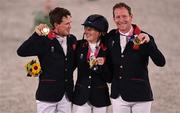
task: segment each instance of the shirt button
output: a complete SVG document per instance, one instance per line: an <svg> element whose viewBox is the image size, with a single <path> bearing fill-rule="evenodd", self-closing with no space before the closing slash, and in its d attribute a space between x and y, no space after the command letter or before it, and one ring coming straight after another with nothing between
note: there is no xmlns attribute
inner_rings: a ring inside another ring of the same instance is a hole
<svg viewBox="0 0 180 113"><path fill-rule="evenodd" d="M67 61L67 58L65 58L65 61Z"/></svg>
<svg viewBox="0 0 180 113"><path fill-rule="evenodd" d="M122 79L122 76L119 76L119 79Z"/></svg>
<svg viewBox="0 0 180 113"><path fill-rule="evenodd" d="M122 69L123 67L121 64L120 68Z"/></svg>
<svg viewBox="0 0 180 113"><path fill-rule="evenodd" d="M91 86L88 86L88 88L91 88Z"/></svg>
<svg viewBox="0 0 180 113"><path fill-rule="evenodd" d="M122 59L124 56L125 55L121 55Z"/></svg>
<svg viewBox="0 0 180 113"><path fill-rule="evenodd" d="M89 79L91 79L91 76L89 76Z"/></svg>
<svg viewBox="0 0 180 113"><path fill-rule="evenodd" d="M67 71L67 68L64 70Z"/></svg>
<svg viewBox="0 0 180 113"><path fill-rule="evenodd" d="M69 80L65 79L65 83L66 82Z"/></svg>

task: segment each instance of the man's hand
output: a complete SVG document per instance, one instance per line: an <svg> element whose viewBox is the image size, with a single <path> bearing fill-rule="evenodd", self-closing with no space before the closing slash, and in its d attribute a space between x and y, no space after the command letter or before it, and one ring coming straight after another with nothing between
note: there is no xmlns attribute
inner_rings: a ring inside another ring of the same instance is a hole
<svg viewBox="0 0 180 113"><path fill-rule="evenodd" d="M39 24L39 25L35 27L35 32L40 36L44 36L45 34L43 31L44 28L48 28L49 27L45 24Z"/></svg>
<svg viewBox="0 0 180 113"><path fill-rule="evenodd" d="M144 33L140 33L138 36L138 39L141 41L140 44L148 43L150 40L150 39L148 35Z"/></svg>

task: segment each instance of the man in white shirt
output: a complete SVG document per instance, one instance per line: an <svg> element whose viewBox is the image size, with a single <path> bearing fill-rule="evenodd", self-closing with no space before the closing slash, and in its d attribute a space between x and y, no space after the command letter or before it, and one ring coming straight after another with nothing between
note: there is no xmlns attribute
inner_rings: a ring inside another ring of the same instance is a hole
<svg viewBox="0 0 180 113"><path fill-rule="evenodd" d="M108 42L112 64L111 66L113 74L113 78L111 88L111 93L113 113L150 113L151 105L153 98L152 92L148 76L148 61L150 57L154 63L158 66L165 66L165 59L163 55L159 50L156 45L152 36L145 32L140 30L140 28L132 23L133 16L130 8L127 4L123 3L116 3L113 8L113 17L114 21L117 26L117 29L114 29L109 32L108 37L109 41Z"/></svg>

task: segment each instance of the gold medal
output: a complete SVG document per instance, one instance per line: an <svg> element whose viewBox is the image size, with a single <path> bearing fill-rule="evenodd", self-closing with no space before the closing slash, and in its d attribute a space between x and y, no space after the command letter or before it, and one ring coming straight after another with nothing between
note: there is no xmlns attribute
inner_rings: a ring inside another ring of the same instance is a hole
<svg viewBox="0 0 180 113"><path fill-rule="evenodd" d="M46 27L41 30L43 31L41 31L44 36L48 35L48 34L50 31L51 30L47 27Z"/></svg>
<svg viewBox="0 0 180 113"><path fill-rule="evenodd" d="M96 65L97 65L97 61L95 57L96 56L91 56L89 61L89 65L91 69L92 68Z"/></svg>
<svg viewBox="0 0 180 113"><path fill-rule="evenodd" d="M136 36L135 37L133 41L134 45L140 45L141 43L140 39Z"/></svg>

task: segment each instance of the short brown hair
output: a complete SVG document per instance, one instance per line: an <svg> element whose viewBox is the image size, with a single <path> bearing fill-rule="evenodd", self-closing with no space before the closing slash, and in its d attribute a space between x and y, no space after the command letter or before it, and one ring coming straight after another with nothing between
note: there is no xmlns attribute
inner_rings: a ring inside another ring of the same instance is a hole
<svg viewBox="0 0 180 113"><path fill-rule="evenodd" d="M123 7L127 9L130 16L131 14L132 16L131 8L126 4L122 2L118 3L113 6L113 18L115 16L114 11L115 9L119 8L123 8Z"/></svg>
<svg viewBox="0 0 180 113"><path fill-rule="evenodd" d="M64 8L56 7L56 8L51 11L50 10L49 16L50 22L54 28L54 23L60 24L62 21L63 17L71 16L71 15L70 11Z"/></svg>

